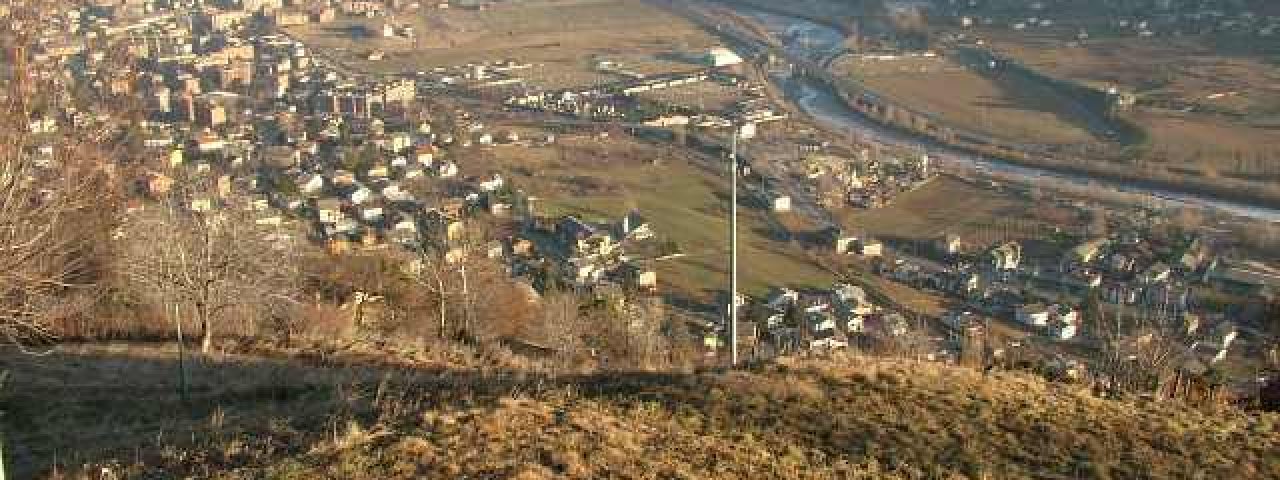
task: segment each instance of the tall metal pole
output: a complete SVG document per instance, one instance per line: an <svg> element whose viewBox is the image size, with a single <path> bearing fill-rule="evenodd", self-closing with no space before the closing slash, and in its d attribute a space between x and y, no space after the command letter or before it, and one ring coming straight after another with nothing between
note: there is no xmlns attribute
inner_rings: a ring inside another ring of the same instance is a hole
<svg viewBox="0 0 1280 480"><path fill-rule="evenodd" d="M465 259L459 269L462 280L462 291L464 306L464 324L466 331L466 338L471 339L475 339L472 322L471 300L469 295L468 280L466 270Z"/></svg>
<svg viewBox="0 0 1280 480"><path fill-rule="evenodd" d="M183 333L182 328L182 320L180 316L178 304L172 304L176 330L178 354L179 384L179 391L181 399L185 404L189 399L188 377L185 360L185 350Z"/></svg>
<svg viewBox="0 0 1280 480"><path fill-rule="evenodd" d="M731 149L729 165L729 171L731 179L730 254L731 259L730 274L729 324L731 366L736 366L738 362L738 311L737 304L738 282L737 225L737 208L738 204L737 195L738 190L737 185L738 170L737 159L739 128L735 125L732 131Z"/></svg>

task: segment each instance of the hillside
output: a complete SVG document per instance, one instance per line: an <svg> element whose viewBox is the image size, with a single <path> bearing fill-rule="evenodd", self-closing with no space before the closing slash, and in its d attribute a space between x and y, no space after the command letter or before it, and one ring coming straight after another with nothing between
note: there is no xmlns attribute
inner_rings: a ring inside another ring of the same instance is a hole
<svg viewBox="0 0 1280 480"><path fill-rule="evenodd" d="M746 371L687 374L629 373L548 377L503 356L482 357L461 349L430 355L402 349L396 355L416 368L366 365L353 350L290 358L228 356L191 365L192 394L185 405L174 392L176 370L171 352L157 347L117 345L72 348L44 357L3 354L1 366L11 372L2 403L7 423L6 455L14 478L469 478L1275 478L1280 476L1280 417L1192 410L1171 404L1145 404L1095 399L1077 388L1014 373L990 373L908 361L855 357L786 361Z"/></svg>

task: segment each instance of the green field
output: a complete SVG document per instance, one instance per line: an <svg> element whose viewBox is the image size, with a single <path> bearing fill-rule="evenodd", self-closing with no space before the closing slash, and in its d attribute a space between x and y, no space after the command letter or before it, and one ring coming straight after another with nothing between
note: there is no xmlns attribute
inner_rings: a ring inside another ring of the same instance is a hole
<svg viewBox="0 0 1280 480"><path fill-rule="evenodd" d="M684 151L666 149L627 138L616 137L603 140L571 137L562 139L558 147L539 149L497 149L482 161L473 162L472 168L507 171L515 183L541 198L539 211L546 216L575 215L586 220L614 223L635 207L653 224L658 236L675 241L687 256L659 263L659 281L665 291L706 302L725 285L727 276L728 184L720 174L703 168L707 160ZM835 277L810 261L798 247L769 238L777 224L767 211L745 206L740 209L740 269L743 289L750 294L761 295L771 286L828 287Z"/></svg>

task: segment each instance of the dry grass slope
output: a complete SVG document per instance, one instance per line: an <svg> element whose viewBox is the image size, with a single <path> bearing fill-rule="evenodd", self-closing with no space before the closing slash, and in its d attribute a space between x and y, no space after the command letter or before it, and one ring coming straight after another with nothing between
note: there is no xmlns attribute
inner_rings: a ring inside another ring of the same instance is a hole
<svg viewBox="0 0 1280 480"><path fill-rule="evenodd" d="M16 376L4 405L15 428L20 475L82 478L104 466L129 478L527 478L1276 478L1280 473L1280 416L1190 410L1177 405L1098 400L1074 388L1019 374L991 374L935 365L862 357L788 361L747 371L686 374L634 373L549 377L523 370L457 367L432 370L326 366L239 357L203 361L195 378L195 393L185 406L173 397L165 351L124 348L113 351L95 347L39 359L6 357ZM61 472L50 473L56 447Z"/></svg>

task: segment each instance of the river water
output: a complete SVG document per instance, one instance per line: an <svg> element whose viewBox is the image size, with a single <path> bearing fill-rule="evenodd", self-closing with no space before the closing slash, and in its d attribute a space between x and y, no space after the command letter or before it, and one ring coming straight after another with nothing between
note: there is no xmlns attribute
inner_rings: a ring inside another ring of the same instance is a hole
<svg viewBox="0 0 1280 480"><path fill-rule="evenodd" d="M850 108L826 84L784 72L775 72L772 76L794 104L817 121L834 130L850 133L877 143L926 151L944 165L987 171L999 176L1035 183L1054 183L1073 188L1082 188L1124 195L1143 195L1145 203L1170 208L1201 208L1264 221L1280 223L1280 210L1228 201L1197 194L1173 191L1019 165L943 145L932 139L887 127ZM843 52L844 36L833 28L803 19L734 6L738 13L757 21L783 43L786 53L822 64Z"/></svg>

